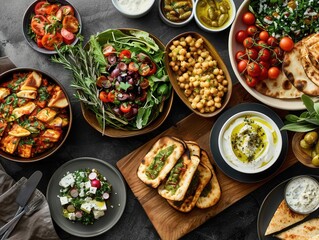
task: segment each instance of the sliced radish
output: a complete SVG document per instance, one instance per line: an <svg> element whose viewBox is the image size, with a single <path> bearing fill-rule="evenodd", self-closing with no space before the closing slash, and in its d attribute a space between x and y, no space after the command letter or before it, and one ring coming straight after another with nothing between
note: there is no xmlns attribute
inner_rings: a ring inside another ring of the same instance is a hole
<svg viewBox="0 0 319 240"><path fill-rule="evenodd" d="M103 199L106 199L104 200L109 199L110 196L108 192L104 192L106 193L103 193L102 197L103 195Z"/></svg>
<svg viewBox="0 0 319 240"><path fill-rule="evenodd" d="M96 179L97 175L95 172L91 172L89 175L89 179L92 180Z"/></svg>
<svg viewBox="0 0 319 240"><path fill-rule="evenodd" d="M75 217L78 218L82 218L83 215L81 211L78 211L75 213Z"/></svg>
<svg viewBox="0 0 319 240"><path fill-rule="evenodd" d="M74 198L78 197L79 193L77 189L73 188L75 189L71 189L70 191L70 195Z"/></svg>

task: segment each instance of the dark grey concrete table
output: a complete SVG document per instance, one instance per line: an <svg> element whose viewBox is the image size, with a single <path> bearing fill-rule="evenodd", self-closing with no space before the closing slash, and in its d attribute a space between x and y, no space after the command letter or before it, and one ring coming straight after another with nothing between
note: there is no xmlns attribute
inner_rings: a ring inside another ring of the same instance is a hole
<svg viewBox="0 0 319 240"><path fill-rule="evenodd" d="M28 177L36 170L40 170L45 174L39 186L40 190L45 193L47 184L55 170L63 163L74 158L86 156L98 158L108 162L115 166L117 161L191 113L176 96L171 112L168 118L160 128L149 134L142 136L123 139L116 139L103 136L88 125L82 117L79 104L75 98L71 97L74 116L74 120L71 132L64 146L50 158L39 162L26 164L11 162L0 158L0 162L11 176L17 180L23 176ZM215 34L204 32L196 25L195 20L185 27L181 28L173 28L166 25L160 20L156 3L150 13L139 19L129 19L119 14L113 6L110 0L69 0L80 12L83 24L83 34L86 42L89 36L110 28L124 28L129 27L148 31L156 36L166 44L170 39L179 34L188 31L196 31L203 35L212 42L227 65L233 81L237 81L230 64L228 53L228 39L229 29ZM307 173L316 173L298 163L281 174L262 187L247 196L185 236L182 239L196 239L241 240L245 239L253 240L258 239L257 232L257 221L258 211L263 200L270 190L283 180L295 175ZM74 90L69 86L72 78L69 72L63 69L62 65L52 63L49 56L38 53L29 47L23 36L22 29L22 17L26 9L34 0L0 0L0 57L8 56L17 67L30 67L40 69L59 79L67 89L69 96L73 96ZM127 205L124 213L119 222L108 232L93 239L158 239L159 237L157 233L140 204L128 187ZM61 239L78 239L65 232L56 226L57 231ZM237 9L241 1L236 0Z"/></svg>

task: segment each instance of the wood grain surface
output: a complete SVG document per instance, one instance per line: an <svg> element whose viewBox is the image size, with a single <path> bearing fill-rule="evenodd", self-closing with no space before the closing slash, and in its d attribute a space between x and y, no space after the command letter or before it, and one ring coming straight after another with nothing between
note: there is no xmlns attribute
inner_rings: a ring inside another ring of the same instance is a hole
<svg viewBox="0 0 319 240"><path fill-rule="evenodd" d="M225 175L216 165L212 156L209 143L210 133L214 123L218 116L211 118L203 118L193 113L170 128L157 137L153 139L123 158L117 162L117 166L123 175L130 188L141 204L149 218L159 235L163 239L177 239L183 236L219 213L259 187L284 170L298 161L293 154L290 143L292 135L289 135L289 149L286 159L280 169L267 179L257 183L242 183L234 180ZM171 207L164 198L157 193L157 189L154 189L147 186L138 178L136 172L141 161L153 144L163 135L169 135L178 137L183 139L196 141L202 148L207 151L216 171L217 176L222 190L221 198L217 204L211 208L203 209L194 208L190 213L181 213ZM233 94L229 103L227 109L240 103L247 102L257 102L238 82L233 89ZM288 112L273 109L283 118Z"/></svg>

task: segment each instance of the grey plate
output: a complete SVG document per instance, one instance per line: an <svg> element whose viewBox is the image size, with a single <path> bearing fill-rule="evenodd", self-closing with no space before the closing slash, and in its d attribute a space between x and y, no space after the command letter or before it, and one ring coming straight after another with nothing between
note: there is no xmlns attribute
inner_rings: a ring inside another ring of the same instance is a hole
<svg viewBox="0 0 319 240"><path fill-rule="evenodd" d="M259 210L257 221L257 228L258 238L261 240L274 240L279 239L271 235L267 236L264 235L269 224L277 208L281 202L284 198L284 191L285 187L289 180L293 179L291 178L290 178L281 183L274 188L269 193L265 198ZM308 220L317 216L318 216L318 211L315 211L302 221L302 222ZM317 178L315 179L319 180L319 176L312 175L312 177ZM289 227L290 228L297 225L301 223L301 222L299 222ZM282 230L278 232L278 233L285 230L285 229Z"/></svg>
<svg viewBox="0 0 319 240"><path fill-rule="evenodd" d="M121 174L117 169L105 161L88 157L81 157L69 161L58 168L51 178L48 185L46 194L52 218L61 229L75 236L84 237L92 237L104 233L113 227L118 221L122 215L126 204L126 186ZM81 169L85 169L86 168L95 168L104 176L105 176L112 186L112 192L109 201L108 208L104 216L99 219L92 225L86 226L79 222L74 223L71 221L63 217L62 212L62 208L58 197L60 188L59 183L60 179L69 171L70 172Z"/></svg>

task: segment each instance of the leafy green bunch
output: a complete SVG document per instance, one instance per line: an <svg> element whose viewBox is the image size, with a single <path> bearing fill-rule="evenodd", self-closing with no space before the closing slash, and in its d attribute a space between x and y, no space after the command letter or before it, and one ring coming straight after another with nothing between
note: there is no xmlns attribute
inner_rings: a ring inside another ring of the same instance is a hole
<svg viewBox="0 0 319 240"><path fill-rule="evenodd" d="M295 132L308 132L313 130L319 128L319 102L314 102L311 97L308 96L304 94L301 97L301 98L307 110L307 111L302 112L299 117L297 115L291 114L286 115L285 120L286 118L285 126L280 130L287 130Z"/></svg>

